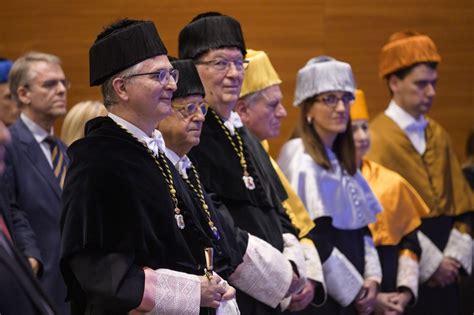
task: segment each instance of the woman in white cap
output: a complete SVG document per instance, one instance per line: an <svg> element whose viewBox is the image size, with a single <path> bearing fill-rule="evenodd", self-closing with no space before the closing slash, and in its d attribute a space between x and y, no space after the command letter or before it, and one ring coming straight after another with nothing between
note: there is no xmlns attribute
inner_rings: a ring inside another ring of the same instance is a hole
<svg viewBox="0 0 474 315"><path fill-rule="evenodd" d="M355 150L350 125L350 107L354 99L355 85L350 65L325 56L312 58L298 73L294 105L300 107L299 131L300 138L292 139L283 146L279 161L282 168L303 201L316 226L311 236L317 247L323 266L323 270L329 298L318 314L372 314L381 278L380 262L369 230L367 226L374 221L381 208L365 180L357 169L355 161Z"/></svg>

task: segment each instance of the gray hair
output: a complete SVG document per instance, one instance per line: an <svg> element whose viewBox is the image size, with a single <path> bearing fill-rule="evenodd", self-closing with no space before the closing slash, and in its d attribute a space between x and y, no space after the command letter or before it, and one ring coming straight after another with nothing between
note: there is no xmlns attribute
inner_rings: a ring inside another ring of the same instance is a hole
<svg viewBox="0 0 474 315"><path fill-rule="evenodd" d="M44 62L56 64L61 66L61 59L54 55L35 51L31 51L18 58L14 63L10 71L9 76L9 86L13 100L19 103L17 91L22 86L28 85L34 78L34 74L31 70L31 64L38 62Z"/></svg>
<svg viewBox="0 0 474 315"><path fill-rule="evenodd" d="M117 95L115 91L113 86L113 82L116 78L125 77L135 74L140 70L142 65L143 61L136 64L114 75L101 84L101 90L103 97L103 102L106 108L108 108L112 105L117 104L118 100L117 99Z"/></svg>
<svg viewBox="0 0 474 315"><path fill-rule="evenodd" d="M257 100L261 97L265 97L264 93L265 89L263 89L246 95L240 98L240 100L244 101L247 106L249 107L253 106L256 101Z"/></svg>

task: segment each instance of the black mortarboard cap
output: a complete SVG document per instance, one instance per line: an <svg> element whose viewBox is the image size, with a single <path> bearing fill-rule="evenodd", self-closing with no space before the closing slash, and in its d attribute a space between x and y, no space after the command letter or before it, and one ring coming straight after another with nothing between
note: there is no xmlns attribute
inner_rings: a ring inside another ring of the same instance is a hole
<svg viewBox="0 0 474 315"><path fill-rule="evenodd" d="M152 57L167 54L167 50L159 35L153 22L147 21L124 20L128 25L113 31L109 34L103 36L104 32L100 34L89 51L90 81L90 86L100 85L112 76L127 68Z"/></svg>
<svg viewBox="0 0 474 315"><path fill-rule="evenodd" d="M210 14L202 14L196 18L182 29L179 35L179 58L184 59L193 59L211 49L216 49L226 47L236 47L241 50L243 56L246 56L246 48L240 24L238 21L231 17L217 13Z"/></svg>
<svg viewBox="0 0 474 315"><path fill-rule="evenodd" d="M205 97L205 91L199 76L199 74L192 60L190 59L183 59L179 60L175 60L171 61L172 66L179 71L179 79L177 85L177 90L173 94L173 98L183 98L192 95L202 95L202 97Z"/></svg>

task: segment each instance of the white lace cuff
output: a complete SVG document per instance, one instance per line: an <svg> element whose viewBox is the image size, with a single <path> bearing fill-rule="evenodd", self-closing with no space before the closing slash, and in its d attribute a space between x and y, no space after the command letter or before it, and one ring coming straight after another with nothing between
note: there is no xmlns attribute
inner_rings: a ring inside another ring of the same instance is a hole
<svg viewBox="0 0 474 315"><path fill-rule="evenodd" d="M417 261L405 255L400 255L398 259L397 282L397 288L404 287L408 288L412 293L415 301L418 296L419 269L419 265Z"/></svg>
<svg viewBox="0 0 474 315"><path fill-rule="evenodd" d="M419 264L420 282L423 283L427 281L434 273L437 269L441 263L443 259L443 254L438 248L429 238L420 231L418 231L417 236L422 250L421 257Z"/></svg>
<svg viewBox="0 0 474 315"><path fill-rule="evenodd" d="M156 269L157 276L155 301L156 303L154 309L146 314L151 315L167 314L172 315L198 315L200 310L200 305L201 283L198 276L175 271L167 269Z"/></svg>
<svg viewBox="0 0 474 315"><path fill-rule="evenodd" d="M219 306L216 310L216 315L239 315L241 314L235 297L233 299L229 300L223 300L221 301ZM229 287L227 281L223 280L222 279L222 283L225 288Z"/></svg>
<svg viewBox="0 0 474 315"><path fill-rule="evenodd" d="M368 236L364 236L365 263L364 270L364 279L368 279L376 281L379 284L381 284L382 278L382 271L379 257L373 241L372 237Z"/></svg>
<svg viewBox="0 0 474 315"><path fill-rule="evenodd" d="M451 231L447 244L444 250L444 255L455 259L460 262L465 271L470 275L472 270L472 240L469 234L461 232L454 228Z"/></svg>
<svg viewBox="0 0 474 315"><path fill-rule="evenodd" d="M323 270L318 252L314 244L310 241L307 242L303 240L300 243L304 253L306 266L307 278L311 280L316 281L322 284L324 292L322 299L318 299L317 307L324 304L327 298L327 293L326 285L324 279L324 275Z"/></svg>
<svg viewBox="0 0 474 315"><path fill-rule="evenodd" d="M299 241L294 234L286 233L282 235L284 243L283 253L286 258L291 261L295 264L299 275L302 280L304 286L306 275L306 270L305 259L304 254Z"/></svg>
<svg viewBox="0 0 474 315"><path fill-rule="evenodd" d="M274 308L281 302L287 293L290 287L293 275L293 270L291 264L283 255L283 254L266 242L254 236L249 234L249 239L247 249L242 262L235 271L229 278L230 283L244 292L261 302Z"/></svg>
<svg viewBox="0 0 474 315"><path fill-rule="evenodd" d="M344 307L348 306L356 297L362 287L363 279L357 270L347 258L335 247L327 260L323 264L323 269L325 277L328 294L340 304Z"/></svg>

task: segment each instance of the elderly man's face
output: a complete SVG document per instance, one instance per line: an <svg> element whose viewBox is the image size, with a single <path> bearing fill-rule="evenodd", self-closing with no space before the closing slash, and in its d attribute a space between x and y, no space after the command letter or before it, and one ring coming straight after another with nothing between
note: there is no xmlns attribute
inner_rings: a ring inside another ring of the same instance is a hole
<svg viewBox="0 0 474 315"><path fill-rule="evenodd" d="M204 116L200 106L203 102L202 96L198 95L193 95L183 98L176 98L173 102L171 115L161 121L158 128L162 133L167 146L176 153L181 156L183 156L189 152L193 147L199 144L202 127L204 120Z"/></svg>
<svg viewBox="0 0 474 315"><path fill-rule="evenodd" d="M171 101L173 93L177 88L175 80L170 76L168 81L164 84L159 80L157 75L148 74L135 76L125 79L126 97L126 101L138 117L144 121L153 121L157 123L169 115L171 111ZM170 71L172 67L166 55L160 55L143 61L137 73L132 74L134 75L148 73L155 73L160 70Z"/></svg>
<svg viewBox="0 0 474 315"><path fill-rule="evenodd" d="M0 86L0 115L4 123L8 126L14 123L18 117L19 113L19 109L15 102L12 99L8 83L2 83Z"/></svg>
<svg viewBox="0 0 474 315"><path fill-rule="evenodd" d="M30 68L30 74L32 78L26 87L25 91L21 95L22 102L27 110L32 114L32 117L37 117L41 119L55 119L66 114L66 109L67 93L68 85L64 73L60 65L43 61L33 62Z"/></svg>
<svg viewBox="0 0 474 315"><path fill-rule="evenodd" d="M275 138L279 135L281 126L281 120L288 115L282 103L282 93L279 85L273 85L261 91L251 103L241 102L236 109L246 127L260 140Z"/></svg>
<svg viewBox="0 0 474 315"><path fill-rule="evenodd" d="M234 63L230 62L228 68L221 70L218 69L210 63L206 64L198 64L197 67L201 80L205 88L207 102L212 108L216 105L235 105L239 97L240 92L244 76L244 69L238 70ZM223 48L209 51L202 56L199 60L199 62L211 62L215 63L223 60L226 61L242 61L243 57L241 51L236 48Z"/></svg>

